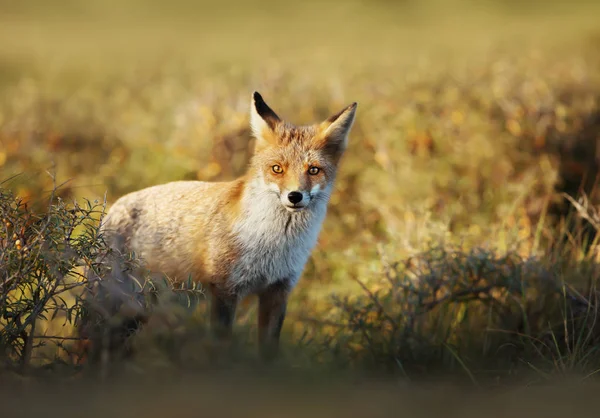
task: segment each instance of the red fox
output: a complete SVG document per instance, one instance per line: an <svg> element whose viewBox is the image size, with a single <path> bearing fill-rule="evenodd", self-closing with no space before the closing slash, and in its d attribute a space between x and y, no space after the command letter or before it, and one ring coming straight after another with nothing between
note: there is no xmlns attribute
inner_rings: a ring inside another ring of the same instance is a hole
<svg viewBox="0 0 600 418"><path fill-rule="evenodd" d="M260 352L267 356L277 353L280 333L285 318L288 296L298 281L321 229L340 160L347 146L348 136L355 118L357 103L352 104L323 122L308 126L296 126L282 120L265 102L258 92L254 92L251 101L250 124L256 142L246 175L229 182L177 181L142 189L119 198L108 211L101 228L110 245L117 250L135 252L148 270L162 273L177 281L185 281L190 277L211 291L211 327L218 336L230 336L238 301L246 295L257 294L259 301L258 323Z"/></svg>

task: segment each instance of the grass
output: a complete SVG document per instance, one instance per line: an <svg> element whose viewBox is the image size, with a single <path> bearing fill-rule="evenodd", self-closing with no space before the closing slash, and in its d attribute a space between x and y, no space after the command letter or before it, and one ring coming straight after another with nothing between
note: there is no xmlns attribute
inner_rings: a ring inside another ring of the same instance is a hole
<svg viewBox="0 0 600 418"><path fill-rule="evenodd" d="M113 202L120 195L145 186L178 179L225 180L243 173L251 148L248 126L250 92L257 89L280 115L300 124L321 119L353 101L359 101L358 115L320 241L295 292L285 328L286 357L277 365L283 369L329 375L378 374L411 381L450 377L476 384L542 381L573 374L594 380L600 367L596 319L598 267L597 133L600 128L600 55L596 4L526 1L521 9L510 2L422 2L232 3L150 2L128 1L113 9L99 1L9 2L0 21L0 159L5 216L26 224L9 190L39 219L48 219L49 207L59 211L58 226L68 225L72 199ZM220 361L219 350L205 338L204 303L190 319L167 306L157 310L156 321L133 339L138 353L126 366L115 366L124 373L148 375L220 367L255 367L253 354L255 303L247 301L240 312L236 358ZM30 351L25 363L73 372L79 370L58 347L53 351L45 344L43 361ZM24 361L18 332L7 355L9 368ZM35 266L48 266L64 252L58 248L28 260ZM2 258L20 251L8 230L0 238ZM65 327L50 323L47 335L72 336L70 321ZM79 253L103 247L97 239L88 239ZM2 265L5 271L22 271L15 260ZM88 213L92 232L99 215ZM22 273L23 284L36 276ZM36 310L29 322L40 319Z"/></svg>

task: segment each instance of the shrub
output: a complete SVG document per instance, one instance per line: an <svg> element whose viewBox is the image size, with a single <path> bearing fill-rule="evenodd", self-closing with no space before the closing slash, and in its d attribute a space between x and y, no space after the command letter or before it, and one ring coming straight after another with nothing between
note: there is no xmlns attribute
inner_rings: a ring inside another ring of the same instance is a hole
<svg viewBox="0 0 600 418"><path fill-rule="evenodd" d="M2 222L0 230L0 345L5 363L11 367L27 368L35 360L33 356L34 350L44 347L50 340L61 345L70 336L50 334L49 323L73 324L81 314L80 294L86 281L83 275L83 269L94 264L97 257L104 249L103 243L98 237L97 218L104 209L104 203L86 201L83 205L76 203L68 204L52 193L46 211L34 211L22 200L14 196L8 189L0 187L0 218Z"/></svg>
<svg viewBox="0 0 600 418"><path fill-rule="evenodd" d="M515 253L502 254L479 248L467 250L449 247L436 247L403 261L384 262L381 282L367 285L356 278L363 290L362 294L332 298L335 308L326 320L312 320L316 334L326 346L318 351L328 354L327 361L346 367L374 370L411 377L450 372L457 369L476 382L479 377L516 374L524 366L543 374L596 370L600 362L596 347L599 341L597 283L600 278L600 266L592 260L551 260L547 258L524 258ZM590 286L585 293L580 293L567 283L577 278L587 280Z"/></svg>

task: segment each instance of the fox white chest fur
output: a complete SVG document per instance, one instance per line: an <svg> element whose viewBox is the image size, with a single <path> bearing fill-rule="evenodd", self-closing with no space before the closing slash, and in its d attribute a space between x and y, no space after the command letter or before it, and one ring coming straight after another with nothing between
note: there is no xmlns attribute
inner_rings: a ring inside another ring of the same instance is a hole
<svg viewBox="0 0 600 418"><path fill-rule="evenodd" d="M240 251L240 256L232 271L230 282L232 286L243 288L247 286L249 291L256 287L262 287L278 281L286 281L293 287L297 282L316 242L327 210L328 193L324 192L322 197L305 210L293 214L282 207L279 197L270 190L258 187L251 187L247 192L247 201L251 203L243 209L239 222L234 225L233 233Z"/></svg>

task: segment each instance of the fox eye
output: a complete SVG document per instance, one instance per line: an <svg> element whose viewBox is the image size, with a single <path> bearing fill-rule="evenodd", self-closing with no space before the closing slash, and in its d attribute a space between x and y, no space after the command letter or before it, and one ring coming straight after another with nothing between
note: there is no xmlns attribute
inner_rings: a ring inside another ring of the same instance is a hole
<svg viewBox="0 0 600 418"><path fill-rule="evenodd" d="M318 174L320 172L320 168L316 167L312 166L314 167L310 167L308 171L310 173L308 174L314 175Z"/></svg>
<svg viewBox="0 0 600 418"><path fill-rule="evenodd" d="M282 167L279 165L273 165L272 168L272 170L274 173L281 174L283 171Z"/></svg>

